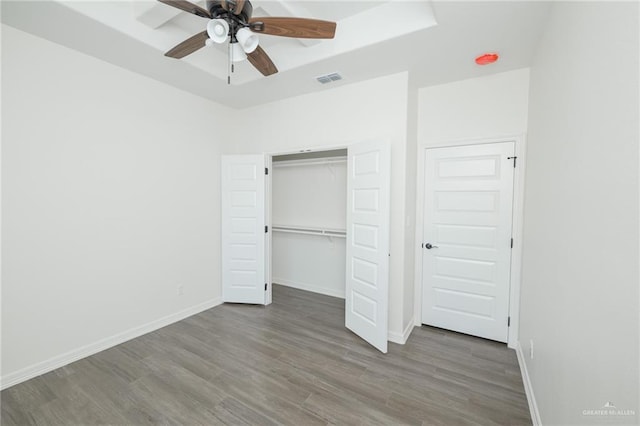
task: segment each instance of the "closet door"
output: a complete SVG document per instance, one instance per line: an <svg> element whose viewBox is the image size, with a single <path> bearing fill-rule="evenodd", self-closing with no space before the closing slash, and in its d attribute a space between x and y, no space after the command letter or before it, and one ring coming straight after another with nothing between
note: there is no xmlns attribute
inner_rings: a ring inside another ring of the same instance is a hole
<svg viewBox="0 0 640 426"><path fill-rule="evenodd" d="M348 147L347 208L346 287L345 326L384 353L387 353L388 315L389 246L390 176L390 147L388 143L378 142L364 142Z"/></svg>
<svg viewBox="0 0 640 426"><path fill-rule="evenodd" d="M265 208L265 159L263 155L231 155L222 157L221 165L222 173L221 181L222 227L221 231L222 249L222 302L261 304L265 303L266 268L265 263L266 247L265 224L266 219Z"/></svg>

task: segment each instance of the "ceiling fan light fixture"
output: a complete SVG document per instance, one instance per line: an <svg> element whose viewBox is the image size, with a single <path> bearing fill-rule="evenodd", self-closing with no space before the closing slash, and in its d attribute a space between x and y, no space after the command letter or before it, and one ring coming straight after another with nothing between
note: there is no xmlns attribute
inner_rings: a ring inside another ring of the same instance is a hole
<svg viewBox="0 0 640 426"><path fill-rule="evenodd" d="M238 42L241 46L245 53L252 53L257 47L259 43L259 39L257 35L247 28L242 28L237 31L236 36Z"/></svg>
<svg viewBox="0 0 640 426"><path fill-rule="evenodd" d="M232 62L241 62L247 59L247 56L240 43L236 42L231 44L232 54Z"/></svg>
<svg viewBox="0 0 640 426"><path fill-rule="evenodd" d="M225 42L228 36L229 32L229 24L223 19L211 19L207 24L207 33L210 39L217 43L221 44Z"/></svg>

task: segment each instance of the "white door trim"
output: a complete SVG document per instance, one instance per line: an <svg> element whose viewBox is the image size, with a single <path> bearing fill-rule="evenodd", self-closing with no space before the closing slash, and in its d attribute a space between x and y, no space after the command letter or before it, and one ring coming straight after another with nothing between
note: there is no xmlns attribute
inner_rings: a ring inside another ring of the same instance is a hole
<svg viewBox="0 0 640 426"><path fill-rule="evenodd" d="M265 236L265 278L267 282L267 290L265 294L265 305L270 305L272 302L272 286L273 282L272 265L272 247L273 243L272 234L272 186L273 164L271 155L265 154L265 166L268 172L265 178L265 223L268 228L268 231Z"/></svg>
<svg viewBox="0 0 640 426"><path fill-rule="evenodd" d="M266 265L267 291L265 295L265 305L271 304L273 296L272 293L273 278L272 259L272 246L273 242L272 235L273 192L273 177L273 157L282 155L297 154L309 152L315 152L328 151L342 149L348 149L349 145L358 142L353 142L347 145L343 144L325 147L320 147L302 148L286 151L277 151L265 152L265 163L269 170L269 173L266 178L267 185L266 186L266 223L269 231L267 234L267 248Z"/></svg>
<svg viewBox="0 0 640 426"><path fill-rule="evenodd" d="M422 142L418 145L417 163L415 247L414 304L414 325L419 327L422 323L421 313L422 309L422 264L423 254L420 245L422 243L424 223L420 218L424 218L425 163L424 165L425 150L446 147L462 146L508 142L514 142L517 161L514 176L513 213L512 232L514 243L511 260L511 268L509 306L510 326L508 330L508 347L513 349L517 348L519 323L521 272L524 198L526 138L524 134L521 135L500 137L488 139L443 141L429 144Z"/></svg>

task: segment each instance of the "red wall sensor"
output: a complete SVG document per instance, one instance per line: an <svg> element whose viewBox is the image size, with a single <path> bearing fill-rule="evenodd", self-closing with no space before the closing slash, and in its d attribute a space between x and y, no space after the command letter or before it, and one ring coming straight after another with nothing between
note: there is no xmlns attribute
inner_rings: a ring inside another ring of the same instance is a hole
<svg viewBox="0 0 640 426"><path fill-rule="evenodd" d="M496 62L500 56L496 53L487 53L482 55L481 55L476 58L475 59L476 64L481 65L487 65Z"/></svg>

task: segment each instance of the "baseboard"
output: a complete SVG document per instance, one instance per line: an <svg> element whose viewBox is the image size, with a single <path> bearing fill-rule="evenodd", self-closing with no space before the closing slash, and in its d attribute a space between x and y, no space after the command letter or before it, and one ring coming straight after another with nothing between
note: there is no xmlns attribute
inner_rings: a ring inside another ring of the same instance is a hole
<svg viewBox="0 0 640 426"><path fill-rule="evenodd" d="M272 277L272 283L307 291L308 291L338 298L345 299L345 294L344 290L340 291L328 289L310 284L297 282L292 281L280 278Z"/></svg>
<svg viewBox="0 0 640 426"><path fill-rule="evenodd" d="M414 327L413 321L411 321L404 330L402 334L394 332L388 332L388 340L392 342L404 345L408 339Z"/></svg>
<svg viewBox="0 0 640 426"><path fill-rule="evenodd" d="M518 361L520 368L525 391L530 411L533 426L541 426L542 424L531 381L528 372L523 351L520 342L517 343L516 352Z"/></svg>
<svg viewBox="0 0 640 426"><path fill-rule="evenodd" d="M221 304L222 298L216 298L142 325L92 343L27 367L12 373L7 374L0 379L0 389L5 389L17 384L51 371L76 361L120 344L132 339L156 330Z"/></svg>

